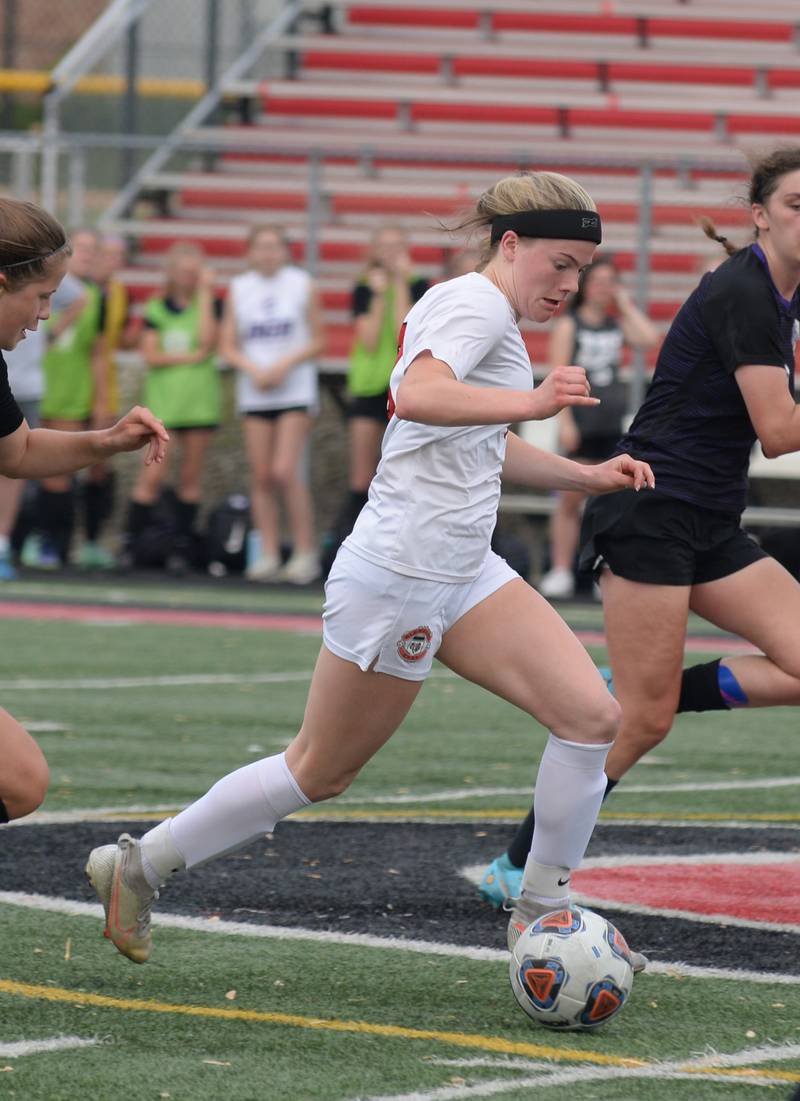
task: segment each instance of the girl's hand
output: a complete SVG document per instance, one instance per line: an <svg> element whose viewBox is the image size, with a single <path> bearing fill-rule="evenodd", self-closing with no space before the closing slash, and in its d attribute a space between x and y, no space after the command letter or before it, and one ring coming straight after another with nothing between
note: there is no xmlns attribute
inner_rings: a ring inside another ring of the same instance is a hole
<svg viewBox="0 0 800 1101"><path fill-rule="evenodd" d="M594 406L600 404L599 399L590 397L590 385L584 369L578 366L558 366L551 370L540 385L533 391L532 398L533 411L529 419L546 419L554 415L564 408L577 405Z"/></svg>
<svg viewBox="0 0 800 1101"><path fill-rule="evenodd" d="M164 460L169 436L162 422L148 408L136 406L104 433L109 453L130 452L146 447L144 460L145 464L160 463Z"/></svg>
<svg viewBox="0 0 800 1101"><path fill-rule="evenodd" d="M587 491L591 494L598 495L625 489L633 489L637 492L643 488L655 489L655 479L652 471L647 463L633 458L625 453L614 457L601 464L585 467Z"/></svg>

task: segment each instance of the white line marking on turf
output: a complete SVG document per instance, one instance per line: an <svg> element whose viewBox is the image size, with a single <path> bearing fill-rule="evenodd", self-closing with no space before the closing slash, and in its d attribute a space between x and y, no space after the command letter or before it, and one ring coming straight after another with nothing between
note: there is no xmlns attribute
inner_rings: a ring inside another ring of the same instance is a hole
<svg viewBox="0 0 800 1101"><path fill-rule="evenodd" d="M769 1062L793 1059L800 1053L800 1045L767 1045L731 1054L717 1055L711 1054L688 1060L674 1060L651 1067L634 1068L622 1067L575 1067L558 1068L524 1060L458 1059L431 1059L430 1064L468 1069L472 1067L493 1067L497 1069L542 1069L542 1073L525 1076L485 1080L481 1082L448 1085L428 1090L402 1094L376 1095L364 1099L363 1095L351 1101L460 1101L464 1099L495 1096L537 1087L554 1087L585 1082L638 1079L705 1082L722 1082L729 1086L735 1085L764 1087L776 1085L776 1079L767 1075L750 1074L740 1077L714 1071Z"/></svg>
<svg viewBox="0 0 800 1101"><path fill-rule="evenodd" d="M800 853L750 853L703 854L670 856L662 854L649 856L642 854L587 858L582 862L580 870L657 865L700 865L729 864L733 865L800 864ZM685 910L646 906L617 899L613 894L607 896L595 895L575 889L572 898L580 905L618 910L622 912L653 916L661 916L692 921L796 934L800 934L800 925L741 918L726 914L709 914ZM460 875L475 886L480 884L486 869L485 864L463 866Z"/></svg>
<svg viewBox="0 0 800 1101"><path fill-rule="evenodd" d="M85 1047L97 1045L101 1042L96 1038L86 1038L65 1035L43 1040L35 1040L6 1043L0 1042L0 1058L16 1058L24 1056Z"/></svg>
<svg viewBox="0 0 800 1101"><path fill-rule="evenodd" d="M406 939L381 937L368 934L340 933L291 927L216 920L163 913L153 915L153 925L196 932L238 936L260 939L302 940L323 943L401 951L508 964L508 950ZM784 975L742 970L700 967L680 962L649 962L646 974L658 974L667 976L754 982L759 984L800 985L800 975ZM99 904L23 892L0 891L0 903L71 916L82 916L103 919L103 910Z"/></svg>
<svg viewBox="0 0 800 1101"><path fill-rule="evenodd" d="M9 828L42 825L67 824L77 822L135 820L138 816L173 815L183 808L173 805L148 806L138 805L87 808L59 811L40 811L0 826L0 830ZM619 820L601 819L600 825L625 828L638 827L702 830L720 829L800 831L800 824L792 822L739 821L734 819L699 821L675 819L627 818ZM510 808L506 811L499 811L488 820L493 824L518 824L520 811ZM403 824L419 824L442 825L442 819L421 812L415 815L410 814L402 818ZM305 817L302 821L320 823L342 820L342 815L323 809ZM371 816L366 808L357 818L359 823L386 822L386 816ZM448 822L464 821L475 825L474 810L466 809L463 818L448 818ZM285 741L275 739L274 746L285 745Z"/></svg>
<svg viewBox="0 0 800 1101"><path fill-rule="evenodd" d="M341 804L354 804L397 805L464 800L476 797L523 796L529 799L533 797L534 787L490 787L466 786L462 788L423 793L409 793L386 795L381 794L343 797L337 801ZM757 790L800 786L800 776L741 780L698 782L683 782L672 784L656 784L624 785L618 789L618 794L663 793L741 790L752 789Z"/></svg>
<svg viewBox="0 0 800 1101"><path fill-rule="evenodd" d="M28 720L21 719L21 723L29 733L38 733L63 732L71 729L68 725L61 723L43 720L44 721Z"/></svg>
<svg viewBox="0 0 800 1101"><path fill-rule="evenodd" d="M771 931L800 935L800 925L740 918L723 913L699 913L686 910L648 906L621 901L612 897L602 897L575 891L572 896L575 902L589 908L612 909L619 912L650 916L665 917L695 922Z"/></svg>
<svg viewBox="0 0 800 1101"><path fill-rule="evenodd" d="M128 689L161 687L254 684L274 684L306 681L311 679L312 670L283 672L238 674L234 673L205 673L134 677L82 678L19 678L0 680L0 691L28 691L73 689L88 690Z"/></svg>

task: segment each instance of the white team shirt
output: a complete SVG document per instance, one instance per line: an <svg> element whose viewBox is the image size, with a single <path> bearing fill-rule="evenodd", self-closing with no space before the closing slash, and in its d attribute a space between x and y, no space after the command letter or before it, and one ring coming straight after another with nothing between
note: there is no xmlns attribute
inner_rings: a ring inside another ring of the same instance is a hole
<svg viewBox="0 0 800 1101"><path fill-rule="evenodd" d="M257 364L265 368L310 342L311 334L307 319L312 280L306 271L287 264L270 279L252 270L231 280L230 291L239 344L243 353ZM248 375L238 371L237 386L237 403L239 412L267 410L301 406L316 409L318 397L317 369L313 361L307 360L295 366L280 387L264 390L257 389Z"/></svg>
<svg viewBox="0 0 800 1101"><path fill-rule="evenodd" d="M391 417L384 439L381 460L370 487L368 501L344 545L366 560L406 575L437 581L458 583L474 579L481 572L495 526L508 424L440 428ZM479 273L470 273L432 287L407 314L401 354L390 379L390 392L394 399L408 366L424 350L448 365L457 379L477 387L529 390L534 387L530 360L508 300L489 280Z"/></svg>

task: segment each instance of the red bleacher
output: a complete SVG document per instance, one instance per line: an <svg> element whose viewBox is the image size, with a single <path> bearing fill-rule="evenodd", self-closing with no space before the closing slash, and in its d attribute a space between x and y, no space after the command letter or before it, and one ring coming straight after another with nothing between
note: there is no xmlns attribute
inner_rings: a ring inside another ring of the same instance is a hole
<svg viewBox="0 0 800 1101"><path fill-rule="evenodd" d="M226 277L244 256L244 223L262 213L272 214L290 232L295 260L304 261L309 179L297 169L316 142L338 151L322 165L323 235L317 251L328 330L327 359L344 360L351 340L350 287L373 227L398 218L412 235L412 261L427 275L437 278L452 244L426 214L445 220L463 209L480 189L475 182L533 167L590 177L608 229L606 246L623 272L637 268L638 164L655 155L662 159L653 176L650 316L668 322L711 249L694 223L704 213L725 229L749 225L747 209L724 204L733 180L746 175L745 159L738 168L730 152L800 135L800 118L791 96L800 86L800 62L794 22L785 15L770 18L769 3L746 13L743 3L728 12L715 0L676 1L670 17L668 0L615 12L602 0L580 12L542 3L514 6L468 0L452 7L434 4L368 3L337 7L334 34L301 34L292 50L292 78L235 83L227 92L231 109L248 97L256 107L247 126L231 122L223 131L230 140L242 139L250 149L220 153L216 183L205 168L183 183L171 179L175 233L168 219L141 231L138 264L156 272L162 252L176 240L198 240ZM728 169L678 164L688 156L727 159ZM547 333L537 329L524 336L541 363ZM158 284L155 279L132 287L137 302ZM580 169L574 161L588 150L595 160ZM270 186L259 186L259 173L268 173ZM607 163L623 153L627 164Z"/></svg>

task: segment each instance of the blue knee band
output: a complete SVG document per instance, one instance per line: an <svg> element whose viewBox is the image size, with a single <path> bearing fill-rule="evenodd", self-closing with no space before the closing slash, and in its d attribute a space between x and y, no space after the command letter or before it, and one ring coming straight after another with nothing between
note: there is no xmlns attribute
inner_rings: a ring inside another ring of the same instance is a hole
<svg viewBox="0 0 800 1101"><path fill-rule="evenodd" d="M721 696L730 708L746 706L749 700L730 668L720 663L718 667L718 685Z"/></svg>

